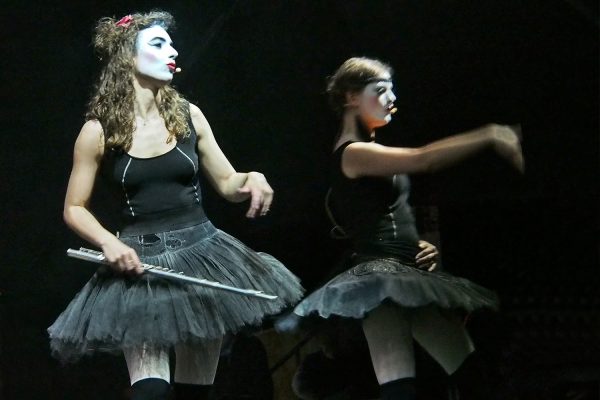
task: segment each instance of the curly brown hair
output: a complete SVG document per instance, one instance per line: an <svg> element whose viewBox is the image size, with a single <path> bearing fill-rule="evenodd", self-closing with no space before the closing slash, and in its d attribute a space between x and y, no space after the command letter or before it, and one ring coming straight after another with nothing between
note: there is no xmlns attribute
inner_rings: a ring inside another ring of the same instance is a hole
<svg viewBox="0 0 600 400"><path fill-rule="evenodd" d="M85 116L86 120L99 120L103 129L105 149L118 149L127 151L131 147L133 134L135 127L135 116L134 109L135 93L133 84L134 58L136 51L136 39L139 31L153 26L160 26L167 30L174 26L174 17L166 11L152 11L144 14L139 13L131 14L124 23L110 17L101 18L96 25L93 42L94 48L104 65L103 65ZM187 101L169 84L158 89L160 102L158 109L172 138L182 139L190 134L188 124L189 107Z"/></svg>
<svg viewBox="0 0 600 400"><path fill-rule="evenodd" d="M389 65L379 60L363 57L354 57L348 59L337 69L333 75L328 78L326 90L331 108L339 115L343 114L344 109L346 102L346 94L359 92L368 84L381 77L383 74L392 75L393 71Z"/></svg>

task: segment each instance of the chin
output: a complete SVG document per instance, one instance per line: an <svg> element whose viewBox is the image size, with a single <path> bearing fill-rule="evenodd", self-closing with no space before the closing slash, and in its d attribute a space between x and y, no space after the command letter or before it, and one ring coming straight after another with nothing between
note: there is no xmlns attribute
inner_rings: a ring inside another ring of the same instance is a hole
<svg viewBox="0 0 600 400"><path fill-rule="evenodd" d="M380 128L387 125L390 121L391 123L391 117L385 119L374 121L373 124L373 128Z"/></svg>
<svg viewBox="0 0 600 400"><path fill-rule="evenodd" d="M382 117L378 116L375 117L371 115L372 116L363 116L365 115L361 116L360 117L364 127L368 129L375 129L380 128L386 125L391 121L391 117L390 115Z"/></svg>
<svg viewBox="0 0 600 400"><path fill-rule="evenodd" d="M173 79L173 75L169 75L171 76L166 76L153 79L158 83L164 85L171 83Z"/></svg>

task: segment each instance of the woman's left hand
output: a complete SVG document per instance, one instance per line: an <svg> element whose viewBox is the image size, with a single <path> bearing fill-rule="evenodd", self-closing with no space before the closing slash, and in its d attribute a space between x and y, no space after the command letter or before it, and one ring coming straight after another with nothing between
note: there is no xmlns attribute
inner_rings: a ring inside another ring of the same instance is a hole
<svg viewBox="0 0 600 400"><path fill-rule="evenodd" d="M249 218L254 218L257 216L264 216L269 212L273 199L273 189L271 188L263 174L256 172L248 172L246 181L241 188L237 189L237 193L242 194L247 194L250 198L250 207L245 215Z"/></svg>
<svg viewBox="0 0 600 400"><path fill-rule="evenodd" d="M425 269L430 272L436 270L439 254L439 252L436 246L428 242L423 240L419 240L418 245L422 250L416 256L416 261L417 267L421 269Z"/></svg>

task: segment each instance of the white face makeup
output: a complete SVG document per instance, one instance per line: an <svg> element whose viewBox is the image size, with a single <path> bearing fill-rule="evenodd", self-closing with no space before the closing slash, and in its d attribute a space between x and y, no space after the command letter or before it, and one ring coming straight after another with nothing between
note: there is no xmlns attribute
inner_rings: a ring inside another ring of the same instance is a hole
<svg viewBox="0 0 600 400"><path fill-rule="evenodd" d="M360 95L359 106L359 111L361 115L369 125L381 126L390 122L392 117L392 111L396 97L392 90L393 86L389 77L382 77L382 81L377 81L370 83L365 87Z"/></svg>
<svg viewBox="0 0 600 400"><path fill-rule="evenodd" d="M138 74L160 81L169 82L172 80L176 68L175 59L178 55L177 51L173 48L171 39L167 32L161 26L153 26L139 31L136 41L136 70Z"/></svg>

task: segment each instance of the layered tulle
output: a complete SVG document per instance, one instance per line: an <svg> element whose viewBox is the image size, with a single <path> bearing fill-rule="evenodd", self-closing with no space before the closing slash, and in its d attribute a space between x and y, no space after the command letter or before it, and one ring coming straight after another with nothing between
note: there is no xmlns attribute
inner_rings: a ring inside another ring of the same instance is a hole
<svg viewBox="0 0 600 400"><path fill-rule="evenodd" d="M254 289L279 296L276 300L266 300L186 283L176 283L146 274L135 278L119 275L106 268L100 269L83 288L49 329L51 350L54 356L64 361L73 361L84 355L98 351L119 352L124 348L145 343L152 345L170 347L177 343L192 343L237 332L244 326L260 324L264 317L276 313L286 306L297 302L302 297L302 289L297 278L271 255L255 252L228 234L216 229L207 222L202 225L200 238L198 228L186 228L179 234L162 235L158 243L163 249L152 249L155 243L146 244L123 240L138 251L145 263L167 267L185 274L241 288ZM144 257L144 253L157 254Z"/></svg>
<svg viewBox="0 0 600 400"><path fill-rule="evenodd" d="M435 305L445 309L460 309L470 312L483 308L497 309L498 299L495 293L466 279L458 277L442 272L430 272L403 264L391 258L374 258L360 262L332 279L300 302L294 309L294 314L298 317L317 316L323 318L329 318L335 316L362 319L372 310L384 302L391 302L403 307L414 308ZM283 330L288 330L295 325L293 316L279 322L280 328L288 324Z"/></svg>

